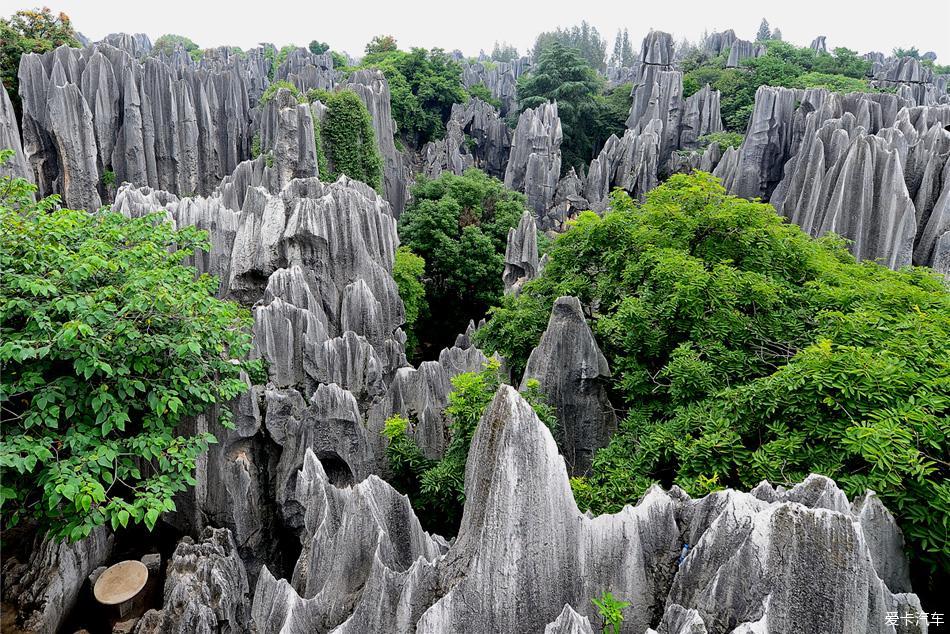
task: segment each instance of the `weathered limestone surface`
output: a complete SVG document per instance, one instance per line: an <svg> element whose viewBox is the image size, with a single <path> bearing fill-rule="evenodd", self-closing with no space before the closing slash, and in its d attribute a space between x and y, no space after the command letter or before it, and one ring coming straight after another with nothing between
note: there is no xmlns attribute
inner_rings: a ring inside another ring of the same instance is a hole
<svg viewBox="0 0 950 634"><path fill-rule="evenodd" d="M589 202L592 209L600 211L606 208L608 197L614 187L621 187L634 197L642 199L646 193L658 185L659 179L660 148L662 129L662 121L652 120L641 132L628 129L621 140L612 134L597 158L592 161L588 170L584 195Z"/></svg>
<svg viewBox="0 0 950 634"><path fill-rule="evenodd" d="M473 64L463 63L462 81L466 88L481 84L488 88L493 98L501 101L501 115L504 116L518 110L517 97L517 79L529 69L532 63L528 57L523 57L509 63L505 62L495 63L488 65L482 62L477 62Z"/></svg>
<svg viewBox="0 0 950 634"><path fill-rule="evenodd" d="M877 259L894 269L912 263L924 265L932 263L937 242L950 228L944 193L947 187L947 157L950 152L950 133L944 128L950 121L950 106L905 107L892 114L902 100L892 95L855 95L824 94L819 97L820 107L806 115L803 134L798 152L784 165L784 178L772 194L771 201L780 212L813 236L833 231L851 240L850 249L860 259Z"/></svg>
<svg viewBox="0 0 950 634"><path fill-rule="evenodd" d="M206 528L197 542L186 536L178 544L167 567L162 610L149 610L139 621L134 630L136 634L183 634L221 632L232 634L250 634L249 585L245 569L230 531L226 529Z"/></svg>
<svg viewBox="0 0 950 634"><path fill-rule="evenodd" d="M740 39L735 39L729 47L729 54L726 65L727 68L738 68L744 60L763 56L766 52L765 47L759 44Z"/></svg>
<svg viewBox="0 0 950 634"><path fill-rule="evenodd" d="M301 540L303 550L295 568L292 583L275 579L265 568L257 585L252 610L253 620L258 632L299 631L330 631L348 619L364 622L365 630L350 627L350 631L397 631L401 624L403 632L416 618L411 600L397 607L397 597L388 594L446 551L447 545L442 539L424 532L410 507L409 500L376 476L371 476L353 487L339 488L332 484L322 464L312 452L307 451L302 469L296 479L293 498L305 511Z"/></svg>
<svg viewBox="0 0 950 634"><path fill-rule="evenodd" d="M2 93L0 100L0 149L9 149L14 151L14 155L4 164L0 166L0 177L8 176L24 178L33 181L33 175L23 151L20 134L12 104L6 89L1 83Z"/></svg>
<svg viewBox="0 0 950 634"><path fill-rule="evenodd" d="M21 563L14 558L8 559L4 564L3 577L3 595L5 600L18 608L17 626L22 631L40 634L56 634L75 605L86 580L90 573L108 560L113 549L113 534L105 527L98 527L87 537L75 543L61 542L37 537L27 562Z"/></svg>
<svg viewBox="0 0 950 634"><path fill-rule="evenodd" d="M767 199L781 180L785 163L794 154L795 126L795 111L798 103L809 103L808 96L800 90L762 86L757 90L754 109L744 142L739 150L730 149L725 152L714 173L722 179L723 183L730 192L741 197Z"/></svg>
<svg viewBox="0 0 950 634"><path fill-rule="evenodd" d="M544 630L544 634L594 634L590 622L588 618L579 614L573 610L570 605L565 604L564 608L556 620L546 626Z"/></svg>
<svg viewBox="0 0 950 634"><path fill-rule="evenodd" d="M244 59L234 56L213 68L198 68L186 54L173 59L142 57L144 43L113 38L122 48L103 42L80 49L63 47L42 55L28 54L21 59L19 75L23 105L23 145L41 194L62 193L68 206L94 208L105 191L100 184L105 172L114 172L117 183L127 181L180 194L207 193L250 154L251 101L248 87L254 76Z"/></svg>
<svg viewBox="0 0 950 634"><path fill-rule="evenodd" d="M511 150L504 180L506 187L526 193L528 207L541 216L551 207L560 175L561 161L560 146L563 136L560 120L557 113L557 104L548 102L533 109L528 109L521 113L511 144Z"/></svg>
<svg viewBox="0 0 950 634"><path fill-rule="evenodd" d="M716 56L730 49L738 38L733 29L729 29L722 32L712 32L706 39L705 46L705 50L714 56Z"/></svg>
<svg viewBox="0 0 950 634"><path fill-rule="evenodd" d="M509 229L505 257L505 267L502 275L506 293L517 291L523 283L537 277L539 260L537 240L537 225L532 214L525 212L516 228Z"/></svg>
<svg viewBox="0 0 950 634"><path fill-rule="evenodd" d="M596 450L606 445L616 428L616 417L607 396L607 380L611 376L607 361L601 352L585 319L579 300L574 297L561 297L555 301L547 328L528 360L521 386L524 390L529 380L538 379L541 391L557 415L560 448L572 473L583 474L590 468Z"/></svg>
<svg viewBox="0 0 950 634"><path fill-rule="evenodd" d="M493 106L477 98L472 98L465 105L453 104L449 123L447 125L447 136L450 131L458 136L459 132L454 132L454 126L457 125L461 135L467 136L473 143L468 147L459 140L459 147L462 154L471 153L472 164L490 175L500 179L504 178L511 147L512 132ZM467 162L466 156L459 160Z"/></svg>

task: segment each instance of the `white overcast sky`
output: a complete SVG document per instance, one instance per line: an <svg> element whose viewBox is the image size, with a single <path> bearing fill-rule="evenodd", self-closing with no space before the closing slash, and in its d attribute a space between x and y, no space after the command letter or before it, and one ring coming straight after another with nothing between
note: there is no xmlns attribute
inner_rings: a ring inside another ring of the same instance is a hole
<svg viewBox="0 0 950 634"><path fill-rule="evenodd" d="M329 42L331 48L359 55L374 34L394 34L401 48L416 46L462 50L467 55L476 55L481 48L489 52L495 40L511 42L523 52L532 44L537 33L561 26L569 26L586 19L612 42L618 28L628 28L636 49L650 28L672 32L676 38L698 39L702 32L733 28L741 38L752 39L763 16L782 30L784 39L805 46L817 35L827 35L829 49L842 45L862 53L872 50L888 53L897 46L916 46L923 52L933 49L941 63L950 64L950 0L910 0L900 4L882 4L874 0L824 0L715 2L691 0L668 0L657 2L633 2L598 0L531 2L520 0L410 0L406 1L314 0L294 3L288 0L218 1L186 0L128 0L117 2L94 0L0 1L0 15L7 16L17 10L43 4L70 15L76 28L94 40L113 32L145 32L153 39L166 32L187 35L203 48L230 44L247 48L262 42L305 45L313 39Z"/></svg>

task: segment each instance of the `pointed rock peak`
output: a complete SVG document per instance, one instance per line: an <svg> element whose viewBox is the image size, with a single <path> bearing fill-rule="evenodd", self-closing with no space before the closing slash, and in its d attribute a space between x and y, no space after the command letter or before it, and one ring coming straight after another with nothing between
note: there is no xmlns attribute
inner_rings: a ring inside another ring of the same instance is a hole
<svg viewBox="0 0 950 634"><path fill-rule="evenodd" d="M556 620L549 624L545 627L544 634L593 634L593 630L588 618L577 613L569 604L565 604L564 608Z"/></svg>

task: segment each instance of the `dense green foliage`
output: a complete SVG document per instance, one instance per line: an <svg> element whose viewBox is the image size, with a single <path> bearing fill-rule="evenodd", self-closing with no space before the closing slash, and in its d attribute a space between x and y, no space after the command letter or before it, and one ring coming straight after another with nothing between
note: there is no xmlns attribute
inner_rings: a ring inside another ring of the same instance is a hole
<svg viewBox="0 0 950 634"><path fill-rule="evenodd" d="M499 99L493 97L489 89L483 84L476 84L468 88L468 92L471 97L480 99L500 110L502 103Z"/></svg>
<svg viewBox="0 0 950 634"><path fill-rule="evenodd" d="M0 18L0 79L7 91L18 117L22 114L18 88L18 70L21 56L30 53L42 53L50 51L62 45L76 47L80 46L68 16L63 13L53 14L48 8L18 11L8 18Z"/></svg>
<svg viewBox="0 0 950 634"><path fill-rule="evenodd" d="M382 162L376 141L372 119L365 105L357 94L349 89L333 93L324 93L323 98L327 111L321 127L315 130L320 144L319 148L325 152L329 165L329 180L336 180L341 173L366 183L379 191L382 186Z"/></svg>
<svg viewBox="0 0 950 634"><path fill-rule="evenodd" d="M431 310L421 321L417 331L425 334L421 343L437 352L463 330L469 319L478 319L490 305L498 301L503 292L502 276L508 230L517 225L525 208L523 195L506 189L503 183L474 168L459 176L447 172L433 180L422 178L412 188L412 200L399 219L399 239L426 262L426 292Z"/></svg>
<svg viewBox="0 0 950 634"><path fill-rule="evenodd" d="M210 434L183 435L175 429L184 421L240 394L247 388L239 373L256 365L241 361L250 349L250 313L234 304L216 299L218 281L183 264L194 252L210 248L205 235L190 226L176 231L157 214L132 220L106 210L95 213L58 209L55 197L32 202L34 187L22 179L0 180L0 333L0 369L3 375L0 397L4 423L0 452L0 503L7 526L30 521L62 538L81 539L97 526L109 523L113 529L131 522L153 527L161 513L175 509L173 496L194 483L195 460L215 438ZM228 425L230 410L220 408L221 421Z"/></svg>
<svg viewBox="0 0 950 634"><path fill-rule="evenodd" d="M327 43L318 41L313 39L308 46L309 51L315 55L319 55L324 53L329 50L329 46Z"/></svg>
<svg viewBox="0 0 950 634"><path fill-rule="evenodd" d="M824 87L836 91L870 91L865 77L871 63L847 48L835 48L834 54L818 53L809 48L798 47L773 39L762 43L767 47L767 55L743 61L743 68L725 68L728 51L713 58L700 49L695 50L683 61L684 79L684 96L688 96L699 90L707 83L721 92L721 112L725 127L732 132L744 132L753 108L756 90L762 85L802 88Z"/></svg>
<svg viewBox="0 0 950 634"><path fill-rule="evenodd" d="M392 35L376 35L365 47L365 53L368 55L383 53L394 52L398 50L397 40Z"/></svg>
<svg viewBox="0 0 950 634"><path fill-rule="evenodd" d="M639 205L617 192L603 218L587 212L553 244L543 276L525 285L518 297L506 296L476 338L487 351L498 351L518 369L540 337L553 299L567 293L580 299L613 372L615 404L623 403L629 412L609 446L596 455L592 476L574 482L578 504L602 513L634 501L652 482L675 483L694 495L725 486L752 487L763 479L789 486L814 471L834 478L851 496L873 488L897 517L916 556L947 568L948 531L950 444L950 292L939 277L923 267L894 271L872 262L856 263L838 238L813 239L780 218L769 205L728 196L714 177L700 173L673 176Z"/></svg>
<svg viewBox="0 0 950 634"><path fill-rule="evenodd" d="M171 55L179 45L183 47L185 51L191 54L200 50L199 45L186 36L171 34L165 34L156 39L151 50L151 54L156 56L161 55Z"/></svg>
<svg viewBox="0 0 950 634"><path fill-rule="evenodd" d="M362 61L361 67L379 68L387 78L391 95L392 114L397 126L397 131L411 147L420 147L429 141L443 137L453 103L464 103L469 96L461 82L462 70L461 65L440 49L427 50L415 47L409 52L386 48L369 52Z"/></svg>
<svg viewBox="0 0 950 634"><path fill-rule="evenodd" d="M507 42L499 43L497 40L494 44L490 58L494 61L510 63L519 58L519 54L517 48Z"/></svg>
<svg viewBox="0 0 950 634"><path fill-rule="evenodd" d="M388 440L386 455L393 473L394 486L409 497L416 512L425 527L445 535L456 533L461 518L465 497L464 487L465 469L470 445L479 421L493 398L502 378L498 360L490 359L480 372L463 373L452 378L453 391L449 394L448 403L443 413L449 422L449 442L441 460L427 459L411 436L412 422L402 416L396 415L387 420L383 432ZM556 420L553 410L546 404L536 383L522 394L536 412L542 422L551 427Z"/></svg>
<svg viewBox="0 0 950 634"><path fill-rule="evenodd" d="M566 47L556 41L544 47L536 65L518 80L519 103L522 109L534 108L548 101L556 101L563 132L562 153L562 172L572 167L579 168L591 160L595 151L596 123L601 109L597 99L604 81L576 50Z"/></svg>
<svg viewBox="0 0 950 634"><path fill-rule="evenodd" d="M558 28L553 31L541 33L537 37L533 48L532 55L535 60L540 60L546 49L555 44L559 44L563 47L574 49L592 68L602 72L606 69L606 58L607 40L601 37L599 31L593 26L582 20L581 24L568 28Z"/></svg>
<svg viewBox="0 0 950 634"><path fill-rule="evenodd" d="M743 135L735 132L722 131L708 134L698 138L698 141L701 149L704 149L713 143L717 143L722 151L729 147L738 149L741 145L744 139Z"/></svg>
<svg viewBox="0 0 950 634"><path fill-rule="evenodd" d="M592 604L596 607L603 622L603 627L602 632L605 634L620 634L622 624L624 620L623 614L623 610L631 605L629 602L619 600L613 597L612 593L605 591L602 596L591 600Z"/></svg>
<svg viewBox="0 0 950 634"><path fill-rule="evenodd" d="M306 100L298 88L291 82L284 80L278 80L269 84L262 94L259 101L259 106L262 108L273 99L277 92L281 89L288 90L294 97L299 102Z"/></svg>
<svg viewBox="0 0 950 634"><path fill-rule="evenodd" d="M416 255L406 246L400 246L396 252L393 267L393 278L397 285L400 297L403 302L405 311L405 321L403 327L407 335L406 349L407 354L411 357L418 344L415 326L419 316L427 313L428 308L424 283L425 267L425 261L420 257Z"/></svg>
<svg viewBox="0 0 950 634"><path fill-rule="evenodd" d="M609 62L611 66L620 67L630 67L636 62L636 55L633 49L629 36L628 30L625 27L622 31L618 29L612 53Z"/></svg>

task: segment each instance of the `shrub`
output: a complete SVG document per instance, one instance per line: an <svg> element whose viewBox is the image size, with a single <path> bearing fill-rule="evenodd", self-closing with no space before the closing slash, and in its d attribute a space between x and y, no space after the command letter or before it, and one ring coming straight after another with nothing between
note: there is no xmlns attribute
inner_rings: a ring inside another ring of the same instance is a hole
<svg viewBox="0 0 950 634"><path fill-rule="evenodd" d="M151 55L171 55L179 45L183 47L186 52L190 54L199 50L199 46L189 38L185 36L173 34L165 34L156 39L152 46Z"/></svg>
<svg viewBox="0 0 950 634"><path fill-rule="evenodd" d="M423 280L425 273L425 263L424 259L416 255L406 246L400 246L396 251L393 269L393 277L397 285L405 310L405 320L404 327L407 337L406 349L410 356L417 346L417 337L415 329L415 325L418 318L427 311L426 292Z"/></svg>
<svg viewBox="0 0 950 634"><path fill-rule="evenodd" d="M371 116L359 96L354 91L345 90L327 95L327 110L322 126L321 135L332 169L329 179L334 180L343 174L366 183L377 190L382 188L382 162L377 145Z"/></svg>
<svg viewBox="0 0 950 634"><path fill-rule="evenodd" d="M620 634L622 624L624 620L622 611L626 608L630 606L629 602L621 601L613 597L612 593L605 591L598 600L597 598L591 600L592 604L596 607L603 621L603 632L606 634Z"/></svg>
<svg viewBox="0 0 950 634"><path fill-rule="evenodd" d="M698 138L700 148L704 149L713 143L717 143L724 152L726 148L733 148L738 149L741 145L744 139L743 135L735 132L722 131L702 136Z"/></svg>
<svg viewBox="0 0 950 634"><path fill-rule="evenodd" d="M81 539L97 526L143 523L151 530L162 512L175 510L173 496L194 483L195 461L215 436L175 432L182 422L238 395L247 388L239 373L253 365L242 361L250 349L250 316L246 310L215 297L219 282L184 264L195 252L209 248L206 235L190 226L176 231L157 214L131 220L105 209L95 214L58 208L56 196L32 202L34 187L21 179L0 180L0 321L0 367L4 376L0 394L5 429L0 447L0 502L7 527L31 521L60 538ZM231 411L222 406L219 419L228 427Z"/></svg>
<svg viewBox="0 0 950 634"><path fill-rule="evenodd" d="M279 80L271 83L264 91L259 101L259 106L262 108L273 99L279 90L284 89L288 90L298 102L302 103L306 102L306 98L295 85L288 81L283 80Z"/></svg>

